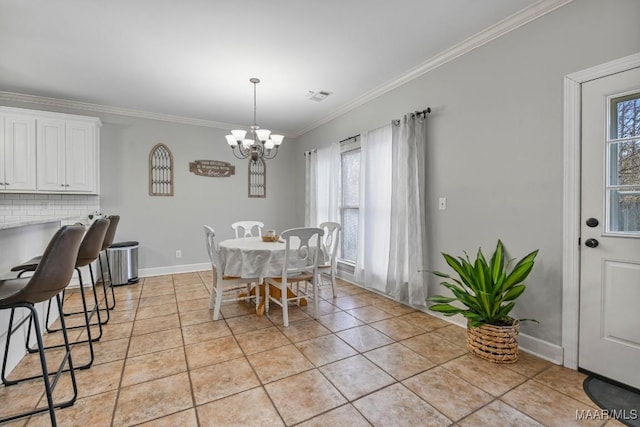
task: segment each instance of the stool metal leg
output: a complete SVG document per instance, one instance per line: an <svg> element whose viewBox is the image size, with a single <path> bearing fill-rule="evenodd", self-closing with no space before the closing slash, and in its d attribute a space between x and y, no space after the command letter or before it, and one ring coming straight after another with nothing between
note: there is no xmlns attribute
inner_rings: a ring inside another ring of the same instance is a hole
<svg viewBox="0 0 640 427"><path fill-rule="evenodd" d="M1 423L45 412L49 412L52 426L57 426L55 412L55 408L62 408L70 406L74 404L78 394L77 384L71 354L71 350L65 325L63 316L61 316L62 329L66 351L60 365L55 373L49 373L47 366L42 337L42 331L39 324L38 315L34 305L29 303L18 303L8 307L1 308L11 308L12 311L10 316L9 329L7 336L6 351L2 369L2 380L6 387L15 384L16 382L6 380L5 376L5 372L10 339L13 334L27 319L23 319L14 329L13 325L14 317L16 308L21 307L28 309L30 313L28 317L32 322L35 328L43 379L47 401L47 407L37 408L33 410L10 416L0 419ZM69 399L63 402L55 403L53 399L53 392L61 375L64 371L68 371L71 377L73 392L73 396ZM56 295L58 309L62 311L62 304L60 299L60 295ZM68 364L68 370L63 369L65 364ZM50 379L50 375L53 375L53 379Z"/></svg>

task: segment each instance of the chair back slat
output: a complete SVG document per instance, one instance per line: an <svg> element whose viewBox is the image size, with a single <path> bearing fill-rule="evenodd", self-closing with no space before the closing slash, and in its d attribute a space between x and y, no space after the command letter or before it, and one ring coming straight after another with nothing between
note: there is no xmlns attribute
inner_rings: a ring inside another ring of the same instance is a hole
<svg viewBox="0 0 640 427"><path fill-rule="evenodd" d="M319 228L323 229L325 233L322 243L325 256L325 262L333 265L336 260L340 239L341 224L334 222L324 222L319 225Z"/></svg>
<svg viewBox="0 0 640 427"><path fill-rule="evenodd" d="M318 265L319 257L321 251L321 237L325 232L319 228L294 228L282 232L281 237L285 242L285 255L282 273L283 278L303 272L315 271ZM295 246L294 240L298 244Z"/></svg>
<svg viewBox="0 0 640 427"><path fill-rule="evenodd" d="M264 223L257 221L239 221L232 224L232 227L235 232L235 238L246 237L262 237L262 228L264 227ZM256 228L256 235L253 234L253 229Z"/></svg>

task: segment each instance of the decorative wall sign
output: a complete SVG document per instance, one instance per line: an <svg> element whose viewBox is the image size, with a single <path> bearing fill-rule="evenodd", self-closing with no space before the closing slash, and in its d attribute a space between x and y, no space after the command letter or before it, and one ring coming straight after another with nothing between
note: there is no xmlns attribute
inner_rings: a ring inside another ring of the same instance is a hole
<svg viewBox="0 0 640 427"><path fill-rule="evenodd" d="M154 196L173 196L173 157L171 152L166 145L160 143L153 147L149 155L149 195Z"/></svg>
<svg viewBox="0 0 640 427"><path fill-rule="evenodd" d="M266 198L266 164L263 158L258 158L257 160L248 162L248 176L249 180L248 185L248 197L253 198Z"/></svg>
<svg viewBox="0 0 640 427"><path fill-rule="evenodd" d="M199 176L216 177L228 177L235 174L235 166L227 162L211 160L196 160L189 163L189 171Z"/></svg>

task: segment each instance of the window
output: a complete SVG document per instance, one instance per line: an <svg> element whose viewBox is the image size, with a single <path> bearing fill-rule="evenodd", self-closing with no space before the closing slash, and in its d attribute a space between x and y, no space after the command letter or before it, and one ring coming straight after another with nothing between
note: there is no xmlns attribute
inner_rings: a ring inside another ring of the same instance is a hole
<svg viewBox="0 0 640 427"><path fill-rule="evenodd" d="M348 151L344 151L341 156L341 171L342 181L341 186L342 190L341 199L341 214L342 230L341 259L348 262L355 264L357 255L359 218L359 191L360 169L360 158L361 150L357 148Z"/></svg>
<svg viewBox="0 0 640 427"><path fill-rule="evenodd" d="M608 205L608 212L607 231L613 233L637 235L640 231L640 93L633 94L611 99L611 103L608 145L607 201Z"/></svg>

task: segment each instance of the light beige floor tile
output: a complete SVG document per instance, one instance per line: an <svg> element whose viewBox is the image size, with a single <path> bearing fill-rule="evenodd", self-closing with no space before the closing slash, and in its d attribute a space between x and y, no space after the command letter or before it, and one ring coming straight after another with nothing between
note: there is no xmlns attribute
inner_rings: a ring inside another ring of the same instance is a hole
<svg viewBox="0 0 640 427"><path fill-rule="evenodd" d="M178 328L180 327L179 317L177 313L173 313L168 315L144 319L135 320L132 332L133 336L148 334L149 333Z"/></svg>
<svg viewBox="0 0 640 427"><path fill-rule="evenodd" d="M351 401L356 399L364 395L380 389L395 382L395 379L361 355L358 355L345 359L323 366L319 369L346 398Z"/></svg>
<svg viewBox="0 0 640 427"><path fill-rule="evenodd" d="M325 377L316 370L311 370L265 385L266 390L277 409L287 425L298 423L306 420L346 403L344 398L329 382Z"/></svg>
<svg viewBox="0 0 640 427"><path fill-rule="evenodd" d="M211 322L213 321L213 310L210 310L207 308L191 311L184 313L179 313L180 320L183 327L200 323Z"/></svg>
<svg viewBox="0 0 640 427"><path fill-rule="evenodd" d="M109 316L109 320L107 325L119 323L129 322L133 322L135 320L136 310L132 309L133 310L111 310Z"/></svg>
<svg viewBox="0 0 640 427"><path fill-rule="evenodd" d="M477 409L493 400L492 396L462 379L454 375L442 367L436 367L403 381L404 385L445 415L450 419L456 421L468 415Z"/></svg>
<svg viewBox="0 0 640 427"><path fill-rule="evenodd" d="M330 334L330 331L315 320L309 320L305 321L293 322L288 327L278 326L279 330L292 342L298 342Z"/></svg>
<svg viewBox="0 0 640 427"><path fill-rule="evenodd" d="M3 402L0 406L0 417L4 417L18 414L36 408L40 399L44 394L45 388L42 380L36 380L23 382L12 386L4 386L0 387L0 402Z"/></svg>
<svg viewBox="0 0 640 427"><path fill-rule="evenodd" d="M365 352L394 342L391 338L368 325L361 326L349 329L336 333L339 337L359 352Z"/></svg>
<svg viewBox="0 0 640 427"><path fill-rule="evenodd" d="M356 308L365 306L369 304L365 298L361 298L358 294L352 295L338 297L332 300L332 304L343 310L350 310Z"/></svg>
<svg viewBox="0 0 640 427"><path fill-rule="evenodd" d="M385 311L386 311L395 316L400 316L411 313L415 312L416 310L412 308L386 298L378 302L375 305Z"/></svg>
<svg viewBox="0 0 640 427"><path fill-rule="evenodd" d="M318 316L326 315L332 313L339 312L340 310L339 308L329 302L330 301L321 300L320 302L319 300ZM314 304L309 304L301 308L311 317L314 317L315 312L315 308Z"/></svg>
<svg viewBox="0 0 640 427"><path fill-rule="evenodd" d="M175 294L166 294L164 295L155 295L150 297L140 298L139 303L139 309L144 309L157 306L176 303L176 298Z"/></svg>
<svg viewBox="0 0 640 427"><path fill-rule="evenodd" d="M182 331L185 344L186 345L192 344L218 338L231 335L231 331L224 322L208 322L206 323L201 323L182 327Z"/></svg>
<svg viewBox="0 0 640 427"><path fill-rule="evenodd" d="M138 425L141 427L199 427L195 409L189 409L184 411L183 411Z"/></svg>
<svg viewBox="0 0 640 427"><path fill-rule="evenodd" d="M429 314L422 312L417 311L415 312L400 316L399 319L406 321L413 325L421 328L426 331L430 331L434 330L438 328L445 327L451 325L451 323Z"/></svg>
<svg viewBox="0 0 640 427"><path fill-rule="evenodd" d="M177 313L178 307L175 302L173 303L163 304L155 306L140 307L137 311L136 320L148 319L168 315L173 313Z"/></svg>
<svg viewBox="0 0 640 427"><path fill-rule="evenodd" d="M585 392L583 386L584 381L588 376L584 374L561 366L553 365L533 378L537 381L549 387L567 395L588 405L595 405Z"/></svg>
<svg viewBox="0 0 640 427"><path fill-rule="evenodd" d="M526 381L525 377L511 370L502 364L498 364L483 360L470 354L468 354L459 358L451 360L442 366L459 377L495 396L499 396Z"/></svg>
<svg viewBox="0 0 640 427"><path fill-rule="evenodd" d="M316 366L320 366L358 354L355 350L335 335L328 335L301 342L295 344L304 355Z"/></svg>
<svg viewBox="0 0 640 427"><path fill-rule="evenodd" d="M408 347L419 354L436 363L440 364L461 356L468 353L467 352L466 348L454 344L437 335L433 334L433 332L429 332L404 340L400 341L400 343Z"/></svg>
<svg viewBox="0 0 640 427"><path fill-rule="evenodd" d="M391 318L372 323L369 325L395 340L401 340L409 338L413 336L419 335L424 333L424 330L405 321L397 318Z"/></svg>
<svg viewBox="0 0 640 427"><path fill-rule="evenodd" d="M116 390L104 393L95 395L77 400L72 406L65 408L56 410L56 419L58 426L63 427L85 426L100 427L107 427L111 426L111 420L116 401L117 394ZM31 418L28 423L28 427L43 427L52 426L48 413L38 415Z"/></svg>
<svg viewBox="0 0 640 427"><path fill-rule="evenodd" d="M221 307L221 313L222 317L226 319L230 319L236 317L252 315L255 317L256 315L256 306L252 302L242 301L235 302L223 303Z"/></svg>
<svg viewBox="0 0 640 427"><path fill-rule="evenodd" d="M128 350L129 342L129 338L122 338L120 339L105 341L101 340L101 341L94 343L94 364L99 364L125 359Z"/></svg>
<svg viewBox="0 0 640 427"><path fill-rule="evenodd" d="M453 343L461 346L465 346L466 344L467 331L466 329L456 325L449 325L435 330L434 329L433 333L442 337Z"/></svg>
<svg viewBox="0 0 640 427"><path fill-rule="evenodd" d="M269 426L271 427L284 426L284 424L263 388L258 387L243 392L208 403L198 407L197 409L201 427L236 426Z"/></svg>
<svg viewBox="0 0 640 427"><path fill-rule="evenodd" d="M207 292L207 297L209 294L207 288L202 281L198 281L197 283L193 283L177 285L175 287L176 297L179 298L178 294L194 292L203 291Z"/></svg>
<svg viewBox="0 0 640 427"><path fill-rule="evenodd" d="M76 371L76 378L78 386L78 397L82 398L115 390L119 387L122 371L124 364L124 359L106 363L93 366L89 369Z"/></svg>
<svg viewBox="0 0 640 427"><path fill-rule="evenodd" d="M196 405L201 405L228 396L245 391L260 385L259 379L256 376L251 366L245 358L237 358L235 359L193 370L189 372L191 378Z"/></svg>
<svg viewBox="0 0 640 427"><path fill-rule="evenodd" d="M184 301L178 301L178 309L180 313L207 308L209 307L209 297L195 299Z"/></svg>
<svg viewBox="0 0 640 427"><path fill-rule="evenodd" d="M176 288L176 300L179 302L200 299L208 299L210 296L209 292L203 287L200 285L201 289L185 292L178 292Z"/></svg>
<svg viewBox="0 0 640 427"><path fill-rule="evenodd" d="M530 417L502 402L497 400L482 408L468 417L458 422L461 427L483 427L487 426L504 427L518 426L519 427L542 427L542 425Z"/></svg>
<svg viewBox="0 0 640 427"><path fill-rule="evenodd" d="M368 323L386 319L393 317L393 315L381 309L374 306L368 305L369 306L360 307L348 310L347 309L347 313L364 322Z"/></svg>
<svg viewBox="0 0 640 427"><path fill-rule="evenodd" d="M152 420L190 408L193 404L191 388L187 372L122 388L121 387L117 402L113 421L113 425L124 426L132 425Z"/></svg>
<svg viewBox="0 0 640 427"><path fill-rule="evenodd" d="M398 343L394 343L365 353L364 356L398 380L403 380L433 367L435 363L406 347Z"/></svg>
<svg viewBox="0 0 640 427"><path fill-rule="evenodd" d="M314 366L294 345L287 345L278 348L255 354L249 355L248 359L254 368L262 383L266 383L278 380L282 378L302 372L313 368Z"/></svg>
<svg viewBox="0 0 640 427"><path fill-rule="evenodd" d="M388 387L366 396L352 403L355 408L361 413L375 426L419 426L428 425L433 427L450 425L451 421L423 400L401 385L397 383Z"/></svg>
<svg viewBox="0 0 640 427"><path fill-rule="evenodd" d="M364 427L368 427L372 425L350 404L347 404L321 415L315 417L308 421L299 424L298 427L318 427L335 426Z"/></svg>
<svg viewBox="0 0 640 427"><path fill-rule="evenodd" d="M280 330L274 326L271 327L235 336L238 342L238 343L244 352L248 355L255 353L261 352L289 344L290 342Z"/></svg>
<svg viewBox="0 0 640 427"><path fill-rule="evenodd" d="M223 362L243 356L242 351L233 336L229 336L185 346L185 350L188 366L191 370L210 365Z"/></svg>
<svg viewBox="0 0 640 427"><path fill-rule="evenodd" d="M183 346L182 334L180 328L176 328L168 330L150 333L145 335L133 336L131 339L128 353L128 357L132 357L157 351L159 351Z"/></svg>
<svg viewBox="0 0 640 427"><path fill-rule="evenodd" d="M589 406L533 380L530 380L501 397L501 400L545 425L550 427L587 426L597 426L602 424L602 420L577 420L576 413L582 410L595 410L596 406Z"/></svg>
<svg viewBox="0 0 640 427"><path fill-rule="evenodd" d="M139 356L127 358L124 368L121 386L123 387L173 375L183 372L187 370L186 360L183 347L150 353Z"/></svg>
<svg viewBox="0 0 640 427"><path fill-rule="evenodd" d="M225 319L229 327L233 333L237 335L266 328L274 326L272 322L265 316L257 316L253 313L245 316L238 317L234 317L229 319Z"/></svg>
<svg viewBox="0 0 640 427"><path fill-rule="evenodd" d="M363 325L364 323L352 316L345 312L340 311L320 316L317 320L331 331L336 332L350 328Z"/></svg>
<svg viewBox="0 0 640 427"><path fill-rule="evenodd" d="M511 369L529 378L533 377L549 367L553 366L553 363L547 361L523 351L520 348L518 361L515 363L505 365Z"/></svg>

